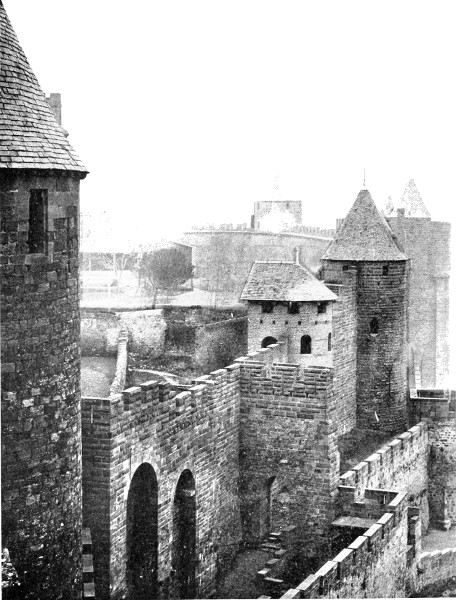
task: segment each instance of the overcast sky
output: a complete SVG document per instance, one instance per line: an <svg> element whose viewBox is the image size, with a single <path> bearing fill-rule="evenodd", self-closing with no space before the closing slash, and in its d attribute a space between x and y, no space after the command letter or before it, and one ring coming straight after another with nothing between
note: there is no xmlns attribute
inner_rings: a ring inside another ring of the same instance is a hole
<svg viewBox="0 0 456 600"><path fill-rule="evenodd" d="M278 171L281 199L302 199L305 224L333 227L337 216L344 216L358 193L366 168L366 183L378 205L382 206L390 193L398 201L408 179L414 178L434 219L449 220L454 202L454 180L456 121L454 2L249 1L187 0L183 1L55 0L5 0L5 6L32 66L44 90L63 94L63 118L70 140L91 173L82 184L82 212L108 209L136 233L170 234L195 222L248 222L254 200L271 199L273 175Z"/></svg>
<svg viewBox="0 0 456 600"><path fill-rule="evenodd" d="M124 238L173 236L193 223L249 221L254 201L271 199L274 174L278 172L280 198L303 200L303 223L330 227L348 211L362 185L365 167L367 186L380 208L391 194L398 201L408 180L413 177L434 220L455 220L455 183L456 97L455 76L456 37L454 33L456 8L454 1L338 1L135 0L3 0L15 30L44 91L63 93L63 124L90 174L82 184L81 205L83 213L107 210Z"/></svg>

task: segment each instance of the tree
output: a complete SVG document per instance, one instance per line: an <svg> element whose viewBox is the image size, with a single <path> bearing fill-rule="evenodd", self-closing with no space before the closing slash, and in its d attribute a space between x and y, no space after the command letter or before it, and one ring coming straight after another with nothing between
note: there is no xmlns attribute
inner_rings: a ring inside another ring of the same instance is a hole
<svg viewBox="0 0 456 600"><path fill-rule="evenodd" d="M170 291L175 289L193 276L193 267L184 253L173 247L143 253L139 261L139 276L140 280L144 281L146 289L150 292L153 298L153 306L155 307L157 295L159 290L163 290Z"/></svg>

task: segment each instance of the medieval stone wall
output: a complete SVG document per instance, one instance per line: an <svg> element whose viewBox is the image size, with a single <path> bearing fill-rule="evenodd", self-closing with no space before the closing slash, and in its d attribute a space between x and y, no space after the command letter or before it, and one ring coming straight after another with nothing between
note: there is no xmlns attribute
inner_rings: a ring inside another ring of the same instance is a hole
<svg viewBox="0 0 456 600"><path fill-rule="evenodd" d="M354 499L359 500L364 498L366 488L394 490L408 494L407 500L408 504L419 508L423 530L427 531L429 520L429 506L428 499L429 479L428 474L429 442L428 427L426 422L422 421L394 439L341 476L340 480L341 486L351 486L354 491Z"/></svg>
<svg viewBox="0 0 456 600"><path fill-rule="evenodd" d="M81 437L80 414L80 353L78 279L78 224L79 178L70 175L46 176L30 174L3 174L0 183L1 204L2 298L1 306L2 346L2 543L7 546L25 589L25 596L32 598L77 598L81 589ZM31 189L43 189L48 191L48 205L45 226L44 252L31 254L29 246L29 198Z"/></svg>
<svg viewBox="0 0 456 600"><path fill-rule="evenodd" d="M186 232L181 240L195 247L194 252L195 277L200 279L200 285L211 291L231 292L234 298L239 298L251 267L255 260L272 260L295 261L295 249L299 247L299 259L301 263L312 269L318 269L320 259L331 240L331 238L300 234L234 230L209 230Z"/></svg>
<svg viewBox="0 0 456 600"><path fill-rule="evenodd" d="M333 518L334 502L338 482L339 456L336 445L335 428L330 417L334 403L332 369L322 368L300 369L298 365L282 364L265 365L254 361L242 365L241 376L241 436L240 440L241 462L241 486L240 491L244 537L248 540L257 539L272 530L280 529L291 523L299 527L302 544L306 544L309 555L325 541L322 537Z"/></svg>
<svg viewBox="0 0 456 600"><path fill-rule="evenodd" d="M337 418L335 419L338 437L352 430L356 425L356 380L357 358L357 275L356 270L342 271L340 264L326 264L323 272L325 283L331 290L338 295L338 300L333 303L332 336L332 348L334 372L334 395L336 399Z"/></svg>
<svg viewBox="0 0 456 600"><path fill-rule="evenodd" d="M357 420L358 426L394 432L404 430L406 426L407 360L407 308L408 304L407 265L404 261L386 263L376 262L369 263L363 262L358 264L358 285L357 320L358 324L357 345ZM378 333L372 333L371 323L373 319L378 319ZM388 274L383 274L383 267L388 268Z"/></svg>
<svg viewBox="0 0 456 600"><path fill-rule="evenodd" d="M167 384L148 382L107 400L83 398L83 477L85 525L91 527L94 549L96 587L99 598L125 597L127 552L126 543L126 512L130 481L143 462L152 465L158 481L158 543L159 553L158 574L160 598L175 597L172 567L172 531L174 494L177 481L184 470L189 468L196 482L196 516L197 522L196 565L198 597L209 597L215 589L217 567L228 561L237 549L241 534L239 516L238 482L239 470L239 366L233 365L196 380L194 386L187 391L179 393Z"/></svg>
<svg viewBox="0 0 456 600"><path fill-rule="evenodd" d="M317 311L317 302L299 302L299 314L289 314L286 303L275 303L271 313L263 313L261 303L250 302L248 304L248 347L252 350L256 350L262 347L263 340L267 337L272 337L286 346L287 360L292 363L297 363L305 367L312 366L332 366L333 360L333 352L328 346L328 336L332 331L332 320L333 302L326 302L326 311L319 315ZM301 337L308 334L311 338L311 354L301 354Z"/></svg>
<svg viewBox="0 0 456 600"><path fill-rule="evenodd" d="M388 222L400 241L407 255L411 259L409 313L410 343L413 350L413 362L417 379L415 383L418 387L430 387L444 385L448 376L449 362L448 326L449 310L449 298L448 277L450 269L450 241L451 227L449 223L431 221L430 219L399 216L388 218Z"/></svg>

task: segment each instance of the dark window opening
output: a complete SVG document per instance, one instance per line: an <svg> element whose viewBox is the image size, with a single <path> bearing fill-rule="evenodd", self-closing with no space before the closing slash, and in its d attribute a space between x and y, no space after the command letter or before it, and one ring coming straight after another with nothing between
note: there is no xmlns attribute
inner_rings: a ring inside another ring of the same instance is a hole
<svg viewBox="0 0 456 600"><path fill-rule="evenodd" d="M136 471L131 482L127 503L127 526L126 537L127 559L126 572L127 584L131 597L140 600L157 597L158 587L158 486L155 473L151 465L144 462Z"/></svg>
<svg viewBox="0 0 456 600"><path fill-rule="evenodd" d="M327 306L327 302L319 302L317 306L317 312L318 314L322 314L326 313Z"/></svg>
<svg viewBox="0 0 456 600"><path fill-rule="evenodd" d="M311 354L311 338L309 335L305 335L301 337L301 354Z"/></svg>
<svg viewBox="0 0 456 600"><path fill-rule="evenodd" d="M28 236L29 250L30 253L46 253L47 223L48 201L48 192L44 189L36 189L34 190L30 190L29 207L29 232Z"/></svg>
<svg viewBox="0 0 456 600"><path fill-rule="evenodd" d="M347 271L349 267L348 265L343 265L342 269L344 270L342 271Z"/></svg>
<svg viewBox="0 0 456 600"><path fill-rule="evenodd" d="M377 334L379 329L379 322L377 318L375 316L370 322L370 333L373 334Z"/></svg>
<svg viewBox="0 0 456 600"><path fill-rule="evenodd" d="M330 332L328 335L328 351L331 351L332 347L332 335Z"/></svg>
<svg viewBox="0 0 456 600"><path fill-rule="evenodd" d="M299 303L297 302L289 302L288 305L288 313L291 314L299 314Z"/></svg>
<svg viewBox="0 0 456 600"><path fill-rule="evenodd" d="M268 347L271 344L275 344L277 343L277 339L271 336L267 336L262 340L261 347L264 348Z"/></svg>
<svg viewBox="0 0 456 600"><path fill-rule="evenodd" d="M301 325L302 323L302 321L298 321L298 325Z"/></svg>
<svg viewBox="0 0 456 600"><path fill-rule="evenodd" d="M274 303L270 301L266 301L261 303L262 313L273 313Z"/></svg>
<svg viewBox="0 0 456 600"><path fill-rule="evenodd" d="M287 319L285 322L285 325L289 325L287 324L289 323Z"/></svg>
<svg viewBox="0 0 456 600"><path fill-rule="evenodd" d="M192 474L189 470L185 470L180 476L175 494L173 508L173 530L172 561L173 575L172 582L173 592L171 597L188 599L195 598L197 590L196 581L196 512L195 481Z"/></svg>
<svg viewBox="0 0 456 600"><path fill-rule="evenodd" d="M384 276L388 275L389 267L388 265L383 265L382 270L382 275Z"/></svg>

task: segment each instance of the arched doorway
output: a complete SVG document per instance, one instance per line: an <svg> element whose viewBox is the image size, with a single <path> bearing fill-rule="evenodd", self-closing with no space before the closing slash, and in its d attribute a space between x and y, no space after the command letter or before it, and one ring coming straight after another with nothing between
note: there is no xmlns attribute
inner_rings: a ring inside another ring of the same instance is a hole
<svg viewBox="0 0 456 600"><path fill-rule="evenodd" d="M270 336L263 338L261 345L262 348L265 348L271 344L273 344L277 343L277 339L271 336Z"/></svg>
<svg viewBox="0 0 456 600"><path fill-rule="evenodd" d="M153 467L147 463L143 463L136 471L132 479L127 501L127 526L126 531L127 561L127 583L129 598L133 600L147 600L158 597L158 488L157 479Z"/></svg>
<svg viewBox="0 0 456 600"><path fill-rule="evenodd" d="M174 598L183 598L190 599L196 597L196 577L195 573L196 559L196 505L195 482L193 475L189 470L184 470L179 479L176 489L173 508L173 537L172 558Z"/></svg>

